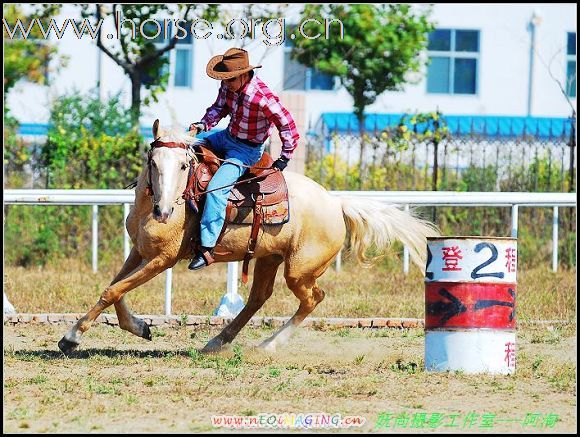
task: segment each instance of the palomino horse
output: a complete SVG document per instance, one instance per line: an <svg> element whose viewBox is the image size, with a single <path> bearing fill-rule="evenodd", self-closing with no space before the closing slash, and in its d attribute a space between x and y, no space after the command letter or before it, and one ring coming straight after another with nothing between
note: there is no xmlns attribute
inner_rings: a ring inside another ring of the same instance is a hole
<svg viewBox="0 0 580 437"><path fill-rule="evenodd" d="M299 300L298 310L281 329L259 346L271 352L287 341L291 334L324 298L325 294L316 281L327 269L342 247L348 230L352 247L361 261L365 261L365 250L374 244L379 249L387 248L394 239L398 239L409 248L412 260L423 270L425 264L426 236L437 235L435 226L393 206L370 201L342 198L330 195L324 188L306 176L286 171L285 176L289 194L290 222L280 225L262 226L254 256L255 260L253 282L247 304L234 320L204 346L202 352L213 352L232 342L239 332L272 294L278 267L283 264L286 284ZM133 315L124 300L125 294L176 264L179 260L191 258L190 240L199 229L199 220L181 198L186 186L189 166L198 161L189 146L199 141L188 134L179 134L160 129L157 119L153 126L154 139L166 143L180 143L184 148L155 147L150 152L151 162L141 172L136 188L135 204L127 218L126 227L134 245L123 267L92 309L75 324L57 344L67 356L79 345L83 334L89 329L96 318L110 305L114 305L121 328L151 341L150 329L144 321ZM216 249L215 262L241 261L246 253L251 225L229 225ZM153 190L152 199L146 192L150 182Z"/></svg>

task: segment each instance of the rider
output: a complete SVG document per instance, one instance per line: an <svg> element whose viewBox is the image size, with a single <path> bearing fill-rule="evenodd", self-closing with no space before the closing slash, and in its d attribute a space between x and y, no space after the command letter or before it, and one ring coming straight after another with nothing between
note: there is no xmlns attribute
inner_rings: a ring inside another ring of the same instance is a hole
<svg viewBox="0 0 580 437"><path fill-rule="evenodd" d="M247 169L241 165L250 166L259 161L264 150L264 143L271 133L273 124L277 127L282 144L281 156L273 163L272 168L282 171L287 165L296 147L299 136L296 125L291 115L280 102L278 98L252 70L262 67L249 65L248 52L238 48L231 48L222 55L212 57L205 68L209 77L222 81L215 103L209 107L200 122L192 123L189 130L198 132L211 130L224 116L230 115L230 121L227 129L217 132L206 137L212 151L223 156L229 162L224 162L218 169L209 183L207 191L234 183ZM201 249L193 258L188 268L192 270L200 269L213 262L213 251L224 223L227 202L232 186L206 194L205 205L201 220Z"/></svg>

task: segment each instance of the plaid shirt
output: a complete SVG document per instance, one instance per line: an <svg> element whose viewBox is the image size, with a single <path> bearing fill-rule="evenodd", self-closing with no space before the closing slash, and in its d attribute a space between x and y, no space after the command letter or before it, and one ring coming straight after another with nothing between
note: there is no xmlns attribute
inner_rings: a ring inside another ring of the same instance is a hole
<svg viewBox="0 0 580 437"><path fill-rule="evenodd" d="M201 122L205 124L205 129L208 130L215 126L219 121L227 115L231 116L228 128L232 136L261 144L270 136L273 125L277 126L282 144L281 156L290 159L297 144L299 136L295 122L289 112L283 107L278 98L267 86L255 74L239 93L231 92L222 81L218 96L214 104L208 108Z"/></svg>

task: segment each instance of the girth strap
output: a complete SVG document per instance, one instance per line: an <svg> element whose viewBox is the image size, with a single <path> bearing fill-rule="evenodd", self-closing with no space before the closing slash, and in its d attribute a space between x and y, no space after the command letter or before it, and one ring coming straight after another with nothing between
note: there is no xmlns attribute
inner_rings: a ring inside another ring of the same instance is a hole
<svg viewBox="0 0 580 437"><path fill-rule="evenodd" d="M254 254L255 249L257 242L259 230L261 225L262 215L262 205L264 197L264 194L260 194L256 199L253 219L250 237L248 244L247 252L244 258L242 268L242 281L245 285L248 280L248 270L249 262L252 258Z"/></svg>

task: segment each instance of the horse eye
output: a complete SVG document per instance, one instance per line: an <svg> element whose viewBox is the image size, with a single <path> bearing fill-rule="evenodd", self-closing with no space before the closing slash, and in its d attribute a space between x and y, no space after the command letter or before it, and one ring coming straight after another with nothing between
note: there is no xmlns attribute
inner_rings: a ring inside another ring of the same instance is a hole
<svg viewBox="0 0 580 437"><path fill-rule="evenodd" d="M157 165L155 161L153 159L151 162L153 167L157 167Z"/></svg>
<svg viewBox="0 0 580 437"><path fill-rule="evenodd" d="M186 164L182 164L181 169L182 170L186 170L187 169L187 165Z"/></svg>

